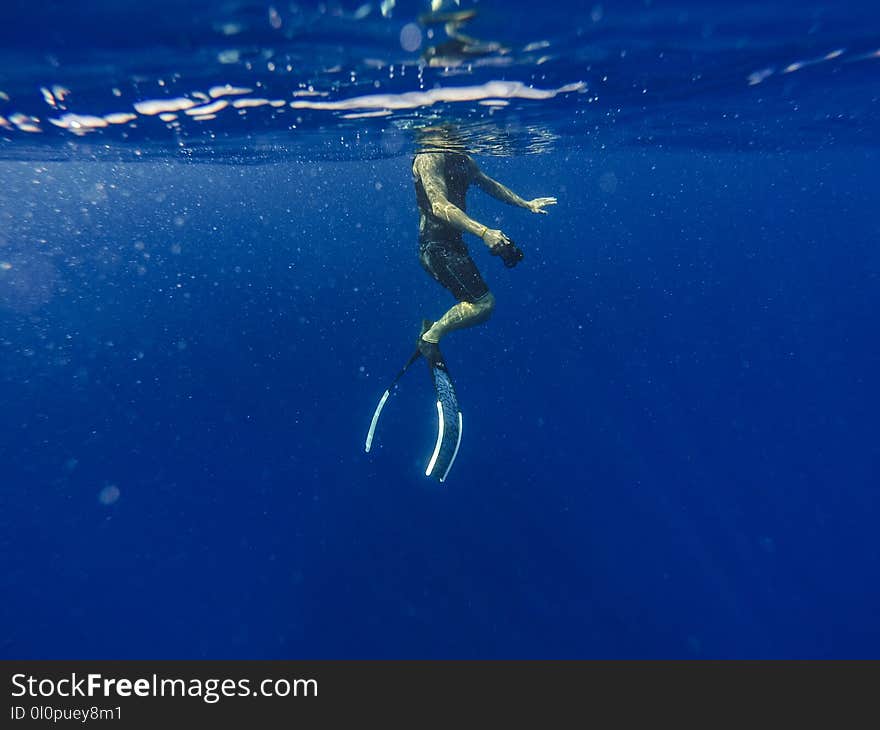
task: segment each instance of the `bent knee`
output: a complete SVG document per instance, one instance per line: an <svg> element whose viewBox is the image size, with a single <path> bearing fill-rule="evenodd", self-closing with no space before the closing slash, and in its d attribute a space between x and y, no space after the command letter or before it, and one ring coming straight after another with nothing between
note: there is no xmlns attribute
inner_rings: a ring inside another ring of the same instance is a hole
<svg viewBox="0 0 880 730"><path fill-rule="evenodd" d="M491 292L487 292L486 294L474 303L477 313L483 320L488 319L491 315L495 308L495 297Z"/></svg>

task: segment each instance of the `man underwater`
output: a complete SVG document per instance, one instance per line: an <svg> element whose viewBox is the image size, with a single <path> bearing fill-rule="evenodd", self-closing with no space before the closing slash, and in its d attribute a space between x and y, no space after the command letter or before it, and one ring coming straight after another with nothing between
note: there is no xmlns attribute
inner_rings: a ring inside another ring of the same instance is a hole
<svg viewBox="0 0 880 730"><path fill-rule="evenodd" d="M466 192L473 183L493 197L505 203L523 208L537 214L547 214L544 208L557 203L556 197L540 197L527 201L483 172L466 152L465 147L454 130L447 127L421 129L421 146L411 165L420 215L419 234L419 255L422 266L437 281L451 292L458 302L436 322L424 321L418 345L419 352L432 364L443 362L438 343L448 332L473 326L486 321L494 310L495 300L470 255L462 234L466 232L478 236L494 255L500 256L507 267L515 266L523 257L523 253L502 231L477 222L466 214Z"/></svg>

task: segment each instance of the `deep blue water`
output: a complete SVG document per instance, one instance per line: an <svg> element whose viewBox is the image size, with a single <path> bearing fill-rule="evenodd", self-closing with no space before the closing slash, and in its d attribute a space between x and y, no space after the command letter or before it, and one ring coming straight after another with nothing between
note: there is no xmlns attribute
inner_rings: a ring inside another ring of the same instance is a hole
<svg viewBox="0 0 880 730"><path fill-rule="evenodd" d="M40 11L13 2L0 29L0 181L0 656L7 658L876 658L880 653L880 567L877 408L880 403L878 155L880 12L870 3L607 2L533 11L528 3L484 1L469 31L511 47L459 66L418 66L429 26L415 22L428 3L399 2L386 19L374 3L193 2L185 14L178 3L58 3ZM484 170L526 197L559 196L548 216L534 216L472 191L468 214L508 232L526 252L521 266L509 271L475 243L470 247L499 304L491 322L443 341L464 414L464 439L454 469L443 486L422 476L437 430L427 368L418 362L387 406L370 455L362 443L378 396L409 355L422 317L437 318L454 300L423 272L416 257L417 217L410 173L414 128L454 120L468 137ZM213 119L161 120L134 107L148 100L284 99L284 106L222 107ZM353 110L290 107L290 101L334 102L379 93L382 116L343 118ZM468 98L383 111L404 93L468 86ZM483 93L491 80L562 92L541 100ZM402 49L400 31L411 24L424 34L419 50ZM206 93L225 84L253 90L234 97ZM94 119L125 112L133 119L96 126Z"/></svg>

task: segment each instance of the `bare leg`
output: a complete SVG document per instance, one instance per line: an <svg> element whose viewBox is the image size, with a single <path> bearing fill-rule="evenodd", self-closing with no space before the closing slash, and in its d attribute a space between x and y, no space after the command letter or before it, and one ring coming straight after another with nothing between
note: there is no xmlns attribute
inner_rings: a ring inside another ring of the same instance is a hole
<svg viewBox="0 0 880 730"><path fill-rule="evenodd" d="M490 317L494 309L495 301L493 294L489 292L475 302L460 302L448 310L421 338L428 342L438 343L442 337L452 331L462 329L483 323Z"/></svg>

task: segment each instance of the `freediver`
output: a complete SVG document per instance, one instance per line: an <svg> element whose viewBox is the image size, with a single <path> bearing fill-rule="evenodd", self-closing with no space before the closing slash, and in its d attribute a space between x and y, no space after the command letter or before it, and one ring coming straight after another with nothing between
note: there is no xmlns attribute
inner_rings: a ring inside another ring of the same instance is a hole
<svg viewBox="0 0 880 730"><path fill-rule="evenodd" d="M421 129L419 149L413 160L412 170L420 218L418 243L420 262L426 271L459 301L435 322L424 320L417 350L432 364L443 363L438 344L448 332L473 326L486 321L494 310L495 300L472 258L463 239L463 233L470 233L480 238L493 255L499 256L508 267L514 267L523 257L523 253L501 230L492 228L469 217L466 212L466 193L471 185L475 185L491 196L505 203L525 209L537 214L547 214L545 208L558 202L555 197L540 197L527 201L483 172L470 156L458 133L450 125Z"/></svg>

